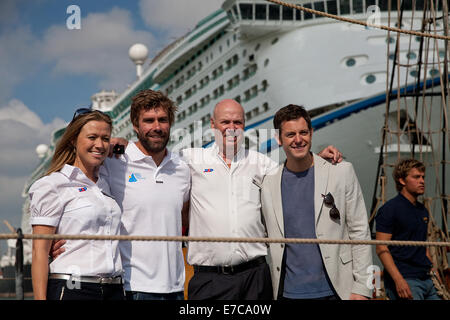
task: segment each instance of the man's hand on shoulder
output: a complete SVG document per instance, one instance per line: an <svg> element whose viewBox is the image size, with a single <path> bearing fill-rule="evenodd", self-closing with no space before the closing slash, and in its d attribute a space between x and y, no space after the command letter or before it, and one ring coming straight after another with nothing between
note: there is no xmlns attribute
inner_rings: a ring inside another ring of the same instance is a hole
<svg viewBox="0 0 450 320"><path fill-rule="evenodd" d="M334 164L339 163L343 160L343 156L341 152L335 147L331 145L330 145L318 153L319 156L328 161L330 161Z"/></svg>

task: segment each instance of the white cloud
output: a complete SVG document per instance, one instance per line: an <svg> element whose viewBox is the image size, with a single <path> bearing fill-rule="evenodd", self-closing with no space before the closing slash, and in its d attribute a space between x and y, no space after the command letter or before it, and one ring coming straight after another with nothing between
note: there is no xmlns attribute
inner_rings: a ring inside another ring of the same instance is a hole
<svg viewBox="0 0 450 320"><path fill-rule="evenodd" d="M149 27L157 28L165 32L170 36L180 36L193 29L197 23L208 15L220 8L224 0L166 0L162 1L158 0L140 0L139 6L142 18Z"/></svg>
<svg viewBox="0 0 450 320"><path fill-rule="evenodd" d="M42 51L43 57L53 64L53 72L57 74L91 74L100 78L100 85L106 89L123 89L135 76L135 69L128 55L129 47L138 42L145 44L151 49L157 41L150 32L135 30L130 12L119 8L113 8L107 13L91 13L81 19L81 30L70 30L63 26L53 26L48 29L43 38Z"/></svg>
<svg viewBox="0 0 450 320"><path fill-rule="evenodd" d="M38 144L49 144L52 132L56 129L61 128L66 123L62 120L57 118L50 123L44 124L40 118L19 100L11 100L6 106L0 107L0 151L0 175L6 175L12 177L22 176L25 177L29 175L39 162L36 154L35 149Z"/></svg>
<svg viewBox="0 0 450 320"><path fill-rule="evenodd" d="M39 164L39 160L36 154L35 149L38 144L49 144L52 132L66 124L63 120L57 118L51 123L46 124L33 112L25 105L20 101L15 99L10 101L4 106L0 106L0 197L1 219L6 219L15 227L20 227L22 208L25 199L21 197L24 185L32 172Z"/></svg>
<svg viewBox="0 0 450 320"><path fill-rule="evenodd" d="M20 27L5 28L1 28L0 39L0 102L6 101L10 97L13 89L25 78L36 71L39 54L38 41L33 35L30 28L27 26L18 26Z"/></svg>

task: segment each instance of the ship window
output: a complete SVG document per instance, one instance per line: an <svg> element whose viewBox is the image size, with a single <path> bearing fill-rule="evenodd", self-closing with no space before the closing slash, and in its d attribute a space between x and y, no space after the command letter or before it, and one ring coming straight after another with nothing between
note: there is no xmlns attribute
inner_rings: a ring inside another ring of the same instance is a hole
<svg viewBox="0 0 450 320"><path fill-rule="evenodd" d="M416 70L412 70L410 73L411 76L416 77L418 76L418 71Z"/></svg>
<svg viewBox="0 0 450 320"><path fill-rule="evenodd" d="M240 4L239 6L242 20L252 20L253 18L253 5L251 4Z"/></svg>
<svg viewBox="0 0 450 320"><path fill-rule="evenodd" d="M255 7L255 18L258 20L266 20L267 14L267 6L264 4L256 4Z"/></svg>
<svg viewBox="0 0 450 320"><path fill-rule="evenodd" d="M280 20L280 6L278 5L269 5L269 20Z"/></svg>
<svg viewBox="0 0 450 320"><path fill-rule="evenodd" d="M318 11L325 12L325 7L323 2L315 2L314 5L314 9ZM317 18L321 18L324 16L316 15L314 16Z"/></svg>
<svg viewBox="0 0 450 320"><path fill-rule="evenodd" d="M304 11L303 10L304 18L305 20L310 19L312 19L313 15L311 13ZM303 5L303 7L311 9L312 8L311 3L307 3Z"/></svg>
<svg viewBox="0 0 450 320"><path fill-rule="evenodd" d="M408 52L406 56L408 59L416 59L417 57L417 56L414 52L410 51L412 52Z"/></svg>
<svg viewBox="0 0 450 320"><path fill-rule="evenodd" d="M255 49L253 50L258 51L260 47L260 43L258 43L255 47Z"/></svg>
<svg viewBox="0 0 450 320"><path fill-rule="evenodd" d="M397 1L393 1L391 0L391 11L396 11L397 9Z"/></svg>
<svg viewBox="0 0 450 320"><path fill-rule="evenodd" d="M395 43L395 39L393 37L390 37L386 38L386 43L391 43L389 44Z"/></svg>
<svg viewBox="0 0 450 320"><path fill-rule="evenodd" d="M346 60L346 64L348 67L352 67L355 66L356 62L357 61L353 58L350 58Z"/></svg>
<svg viewBox="0 0 450 320"><path fill-rule="evenodd" d="M424 8L424 0L416 0L416 10L423 10Z"/></svg>
<svg viewBox="0 0 450 320"><path fill-rule="evenodd" d="M337 7L336 0L330 0L332 1L327 1L327 12L334 15L337 15Z"/></svg>
<svg viewBox="0 0 450 320"><path fill-rule="evenodd" d="M439 52L439 56L440 58L444 58L445 56L445 51L444 50L440 50Z"/></svg>
<svg viewBox="0 0 450 320"><path fill-rule="evenodd" d="M262 86L262 91L266 91L267 87L268 87L268 83L267 80L263 80L261 84Z"/></svg>
<svg viewBox="0 0 450 320"><path fill-rule="evenodd" d="M288 7L283 6L283 13L282 11L283 16L282 19L285 20L293 20L294 16L293 15L293 9Z"/></svg>
<svg viewBox="0 0 450 320"><path fill-rule="evenodd" d="M264 67L267 67L269 63L269 59L267 59L269 58L265 59L264 63Z"/></svg>
<svg viewBox="0 0 450 320"><path fill-rule="evenodd" d="M371 74L369 74L365 79L368 84L372 84L373 83L377 80L376 79L375 75Z"/></svg>
<svg viewBox="0 0 450 320"><path fill-rule="evenodd" d="M434 68L430 70L429 73L431 76L435 76L439 75L439 70L438 70Z"/></svg>
<svg viewBox="0 0 450 320"><path fill-rule="evenodd" d="M252 112L250 111L246 113L245 116L246 120L250 120L252 117Z"/></svg>
<svg viewBox="0 0 450 320"><path fill-rule="evenodd" d="M273 45L277 43L278 42L278 38L276 38L272 40L271 44Z"/></svg>
<svg viewBox="0 0 450 320"><path fill-rule="evenodd" d="M233 5L232 9L235 16L235 17L239 17L237 7L236 5Z"/></svg>
<svg viewBox="0 0 450 320"><path fill-rule="evenodd" d="M353 13L362 13L364 12L363 5L363 0L353 0ZM395 2L397 1L392 1Z"/></svg>
<svg viewBox="0 0 450 320"><path fill-rule="evenodd" d="M234 22L234 18L230 9L228 12L227 10L227 15L230 21L233 22Z"/></svg>
<svg viewBox="0 0 450 320"><path fill-rule="evenodd" d="M296 21L301 21L302 19L302 13L303 11L296 9L295 8Z"/></svg>
<svg viewBox="0 0 450 320"><path fill-rule="evenodd" d="M378 4L379 6L381 11L388 11L388 1L390 0L381 0L377 1L379 2Z"/></svg>
<svg viewBox="0 0 450 320"><path fill-rule="evenodd" d="M340 13L341 15L346 14L350 14L350 0L340 0Z"/></svg>
<svg viewBox="0 0 450 320"><path fill-rule="evenodd" d="M263 112L265 112L269 110L269 106L267 102L263 104Z"/></svg>
<svg viewBox="0 0 450 320"><path fill-rule="evenodd" d="M389 58L390 60L394 60L395 58L395 53L391 53L390 55L389 53Z"/></svg>
<svg viewBox="0 0 450 320"><path fill-rule="evenodd" d="M227 90L231 90L233 87L233 79L231 79L227 81L228 87L227 85Z"/></svg>

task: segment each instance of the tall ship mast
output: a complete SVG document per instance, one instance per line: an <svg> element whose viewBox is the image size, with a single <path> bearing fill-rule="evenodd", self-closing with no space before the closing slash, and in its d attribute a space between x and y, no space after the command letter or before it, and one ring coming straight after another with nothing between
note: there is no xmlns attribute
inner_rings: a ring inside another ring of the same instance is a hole
<svg viewBox="0 0 450 320"><path fill-rule="evenodd" d="M314 129L314 152L330 144L335 145L343 152L345 159L353 163L363 191L366 204L372 216L383 202L396 194L389 171L397 158L413 156L429 160L427 172L427 198L438 200L430 204L430 211L439 229L448 238L448 202L449 179L445 179L448 174L449 153L448 116L448 40L391 32L374 27L363 26L328 18L306 11L261 0L226 0L219 9L198 22L192 30L169 45L156 55L149 64L144 63L148 53L144 45L139 45L130 49L130 56L137 66L137 80L121 94L114 93L95 96L93 107L108 113L113 119L113 136L134 140L136 136L130 120L130 106L132 97L143 89L159 90L168 95L180 107L171 131L170 149L177 150L186 147L208 146L213 139L213 132L209 128L211 113L216 103L225 98L235 99L244 106L246 126L245 139L246 146L267 154L278 161L284 161L283 152L279 152L272 128L273 114L281 107L291 103L302 105L310 112ZM446 1L438 0L324 0L316 1L300 0L286 2L326 13L404 30L422 31L432 35L448 35L448 10ZM62 128L53 134L51 143L42 160L25 185L23 193L25 198L31 184L43 174L48 166L57 140L65 132ZM25 199L23 225L24 233L31 230L28 224L28 200ZM419 97L425 91L433 94Z"/></svg>

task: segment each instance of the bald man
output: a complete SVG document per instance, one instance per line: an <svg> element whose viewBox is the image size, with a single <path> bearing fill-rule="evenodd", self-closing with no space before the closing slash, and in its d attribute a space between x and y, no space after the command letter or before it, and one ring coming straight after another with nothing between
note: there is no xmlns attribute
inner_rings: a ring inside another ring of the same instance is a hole
<svg viewBox="0 0 450 320"><path fill-rule="evenodd" d="M238 102L226 98L216 105L211 120L211 126L215 134L215 141L211 148L202 148L184 149L183 157L191 169L191 184L189 219L189 235L196 237L266 237L265 228L261 219L260 186L265 175L279 165L266 156L256 151L245 149L242 144L245 125L244 110ZM251 300L272 299L272 287L269 267L266 262L267 248L264 243L230 243L208 242L189 242L187 260L194 268L194 275L190 281L188 289L189 299ZM331 146L321 153L326 158L340 157L340 153Z"/></svg>

